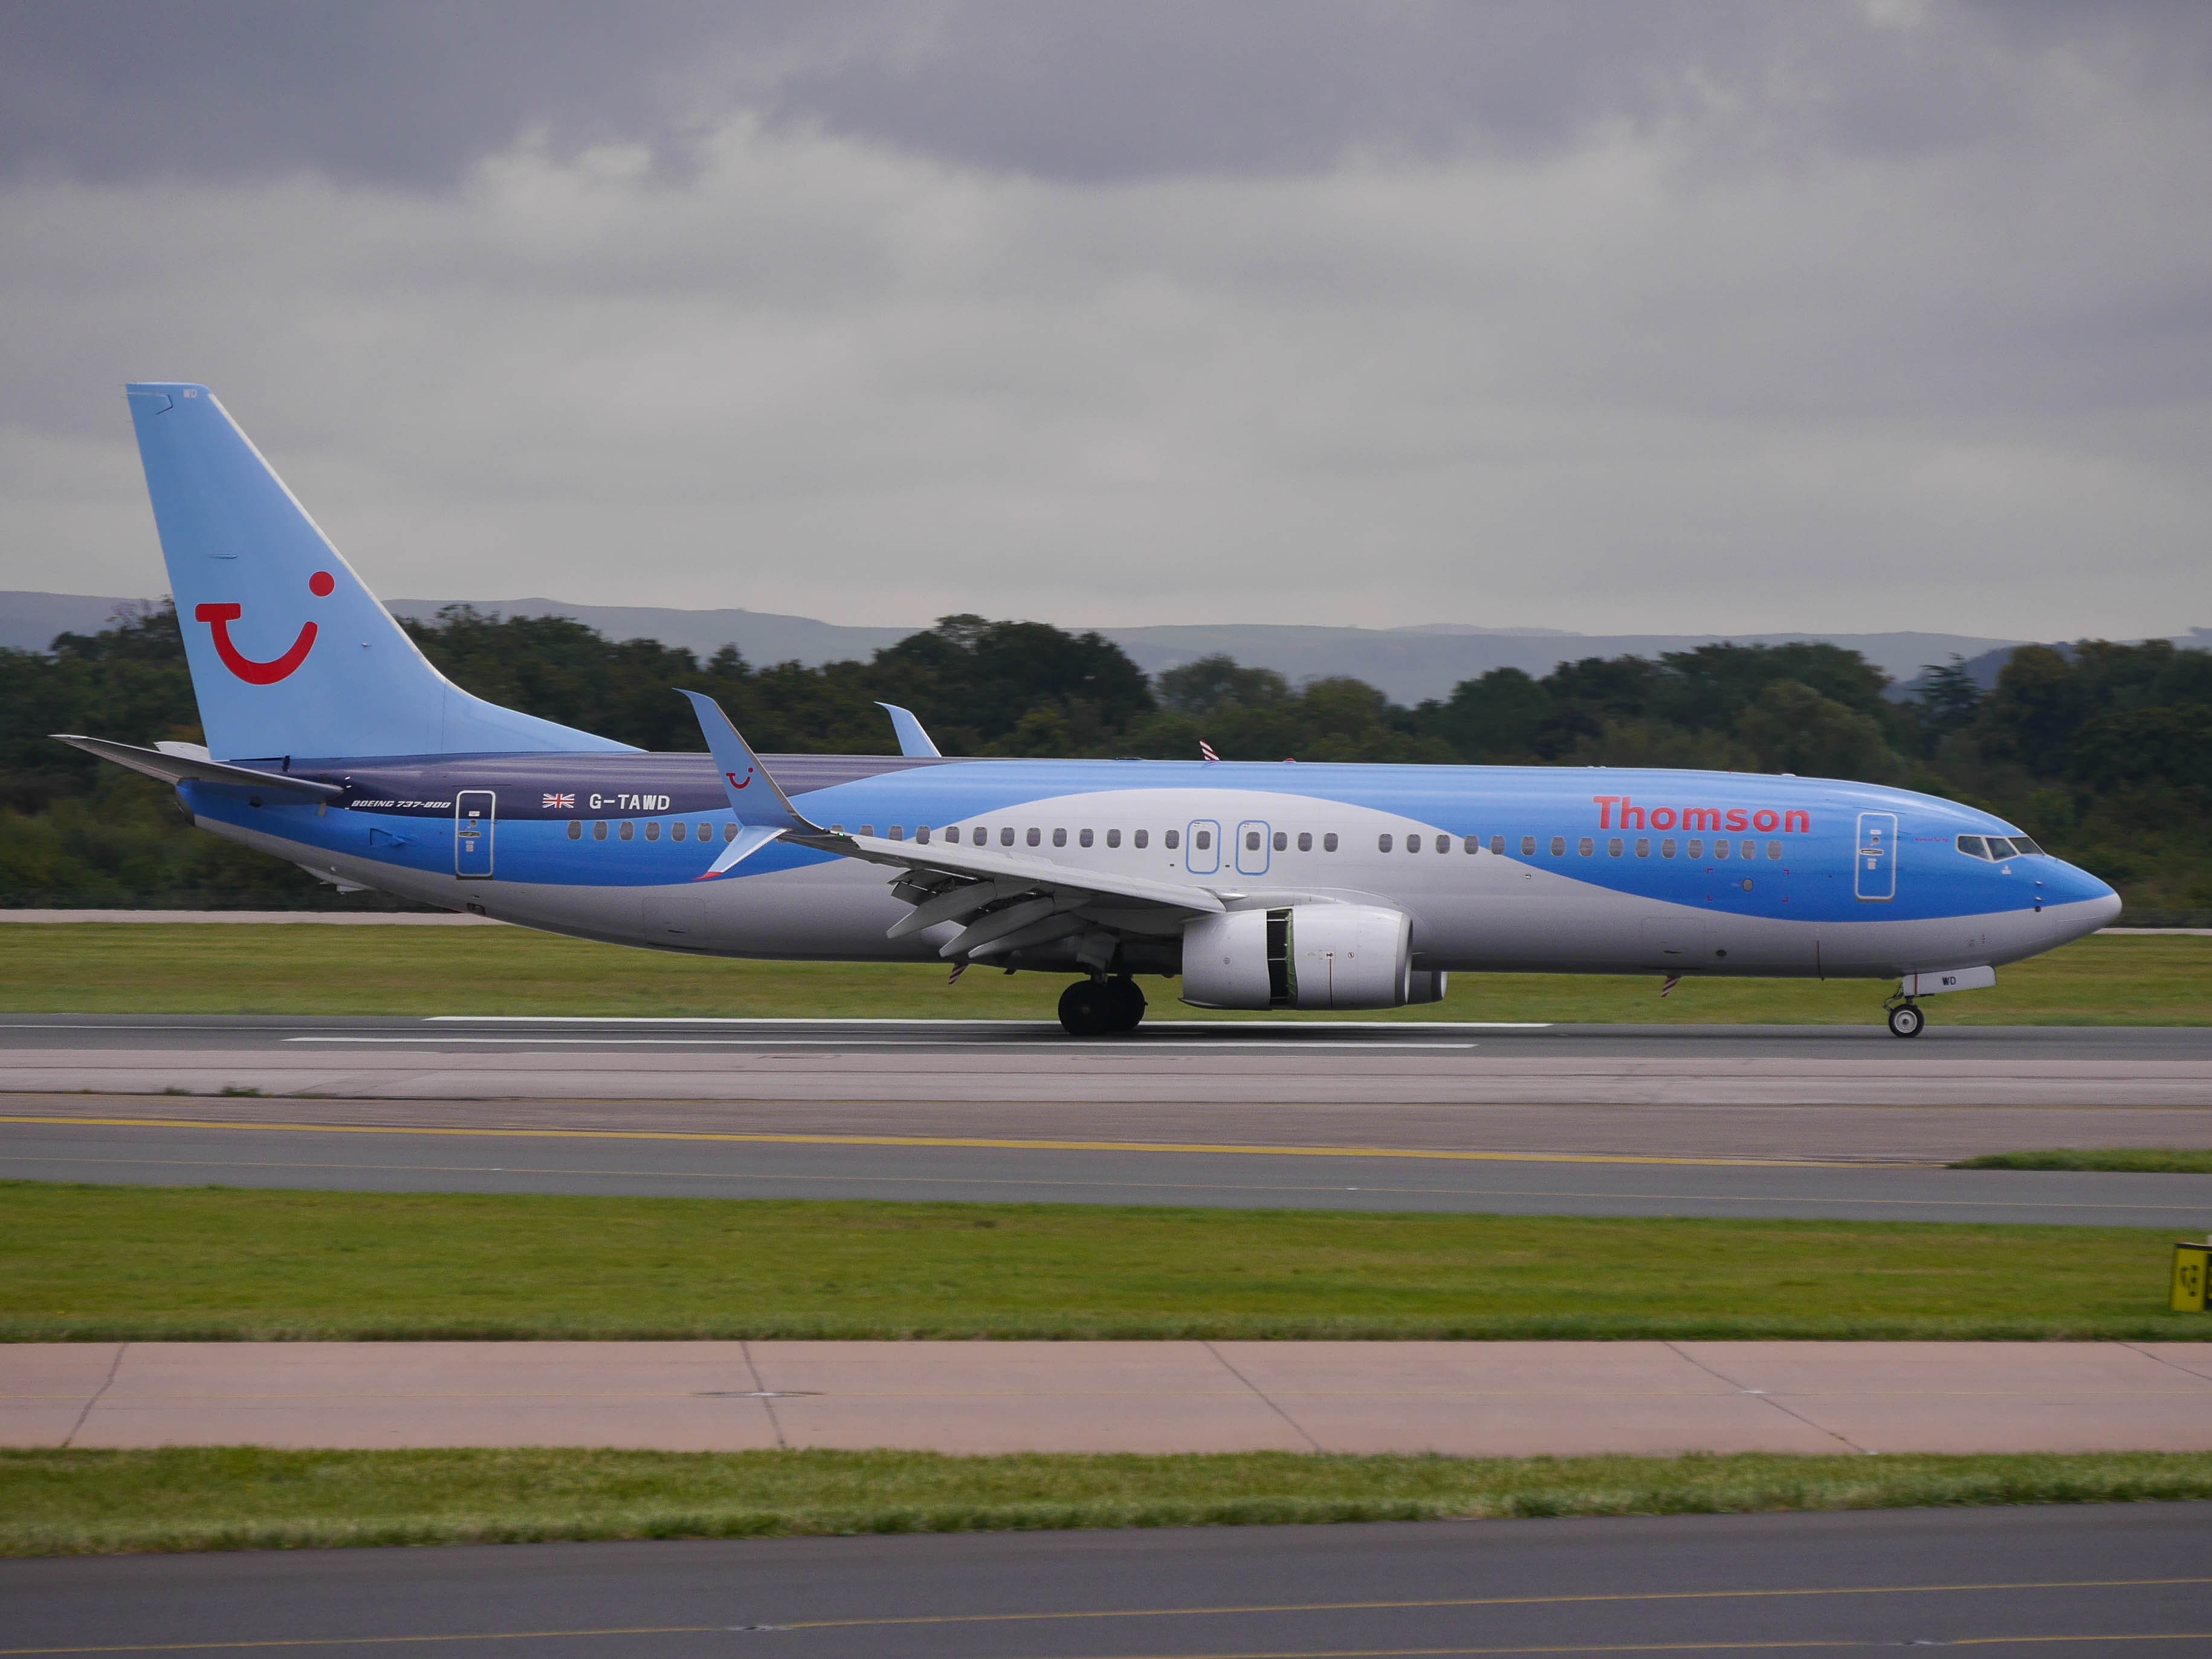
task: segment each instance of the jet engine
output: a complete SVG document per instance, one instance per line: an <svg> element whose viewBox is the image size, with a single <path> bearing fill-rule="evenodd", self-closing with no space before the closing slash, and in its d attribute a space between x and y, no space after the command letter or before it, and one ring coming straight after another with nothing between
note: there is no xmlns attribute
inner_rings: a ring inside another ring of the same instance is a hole
<svg viewBox="0 0 2212 1659"><path fill-rule="evenodd" d="M1249 909L1206 916L1187 924L1182 935L1183 1000L1196 1006L1225 1008L1374 1009L1442 1000L1448 975L1441 972L1415 972L1410 966L1410 919L1402 912L1381 907L1307 903L1273 910Z"/></svg>

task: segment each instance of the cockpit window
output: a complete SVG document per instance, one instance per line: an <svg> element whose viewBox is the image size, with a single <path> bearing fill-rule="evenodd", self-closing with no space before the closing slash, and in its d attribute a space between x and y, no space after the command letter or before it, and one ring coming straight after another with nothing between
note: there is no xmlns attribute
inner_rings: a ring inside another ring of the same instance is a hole
<svg viewBox="0 0 2212 1659"><path fill-rule="evenodd" d="M1977 836L1961 835L1957 837L1957 849L1964 854L1986 860L1990 855L1984 837Z"/></svg>
<svg viewBox="0 0 2212 1659"><path fill-rule="evenodd" d="M2037 843L2031 839L2024 836L2014 836L2012 842L2016 853L2027 855L2043 855L2043 851Z"/></svg>

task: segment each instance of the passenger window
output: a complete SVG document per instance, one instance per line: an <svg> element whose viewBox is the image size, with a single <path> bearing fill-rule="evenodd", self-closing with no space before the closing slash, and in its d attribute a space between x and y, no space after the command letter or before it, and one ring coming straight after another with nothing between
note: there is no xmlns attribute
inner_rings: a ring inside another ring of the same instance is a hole
<svg viewBox="0 0 2212 1659"><path fill-rule="evenodd" d="M1447 836L1440 835L1436 837L1436 850L1440 853L1448 853L1451 848L1452 838Z"/></svg>
<svg viewBox="0 0 2212 1659"><path fill-rule="evenodd" d="M1209 850L1212 846L1212 831L1205 830L1195 831L1194 837L1194 846L1196 850Z"/></svg>
<svg viewBox="0 0 2212 1659"><path fill-rule="evenodd" d="M1422 848L1422 837L1417 833L1409 835L1406 837L1407 849L1409 853L1419 853Z"/></svg>
<svg viewBox="0 0 2212 1659"><path fill-rule="evenodd" d="M604 842L608 836L608 823L605 821L595 821L592 832L594 840Z"/></svg>
<svg viewBox="0 0 2212 1659"><path fill-rule="evenodd" d="M860 827L859 835L872 838L874 834L873 825L864 824Z"/></svg>
<svg viewBox="0 0 2212 1659"><path fill-rule="evenodd" d="M1079 832L1079 841L1081 847L1087 848L1094 845L1094 835L1091 829L1085 828Z"/></svg>
<svg viewBox="0 0 2212 1659"><path fill-rule="evenodd" d="M1725 860L1730 857L1730 844L1724 840L1717 840L1713 844L1713 857L1717 860Z"/></svg>
<svg viewBox="0 0 2212 1659"><path fill-rule="evenodd" d="M1144 849L1148 844L1148 831L1141 828L1133 832L1132 843L1134 849ZM1178 843L1178 831L1169 830L1164 839L1164 846L1170 850L1175 849Z"/></svg>
<svg viewBox="0 0 2212 1659"><path fill-rule="evenodd" d="M1041 833L1038 829L1032 827L1026 831L1026 844L1034 848L1041 844Z"/></svg>
<svg viewBox="0 0 2212 1659"><path fill-rule="evenodd" d="M1747 840L1741 842L1739 849L1741 857L1747 860L1756 857L1756 842Z"/></svg>
<svg viewBox="0 0 2212 1659"><path fill-rule="evenodd" d="M1662 840L1660 844L1660 852L1662 859L1673 860L1677 854L1677 844L1672 838Z"/></svg>
<svg viewBox="0 0 2212 1659"><path fill-rule="evenodd" d="M1052 845L1056 848L1065 848L1067 843L1066 830L1063 828L1055 828L1053 832Z"/></svg>
<svg viewBox="0 0 2212 1659"><path fill-rule="evenodd" d="M1608 855L1614 858L1618 858L1623 855L1625 848L1624 842L1620 837L1608 840L1607 847Z"/></svg>
<svg viewBox="0 0 2212 1659"><path fill-rule="evenodd" d="M1649 859L1651 844L1648 839L1638 838L1635 845L1635 855L1640 859Z"/></svg>
<svg viewBox="0 0 2212 1659"><path fill-rule="evenodd" d="M645 826L645 839L649 842L657 842L659 838L661 826L658 820L647 822Z"/></svg>
<svg viewBox="0 0 2212 1659"><path fill-rule="evenodd" d="M1300 832L1297 838L1297 849L1302 852L1311 852L1313 846L1313 839L1310 832Z"/></svg>
<svg viewBox="0 0 2212 1659"><path fill-rule="evenodd" d="M1565 848L1565 838L1555 836L1551 840L1550 849L1553 857L1564 856Z"/></svg>
<svg viewBox="0 0 2212 1659"><path fill-rule="evenodd" d="M696 826L696 839L703 843L710 841L713 836L712 825L702 823Z"/></svg>
<svg viewBox="0 0 2212 1659"><path fill-rule="evenodd" d="M888 838L894 842L902 842L905 838L902 826L894 824L889 827Z"/></svg>
<svg viewBox="0 0 2212 1659"><path fill-rule="evenodd" d="M916 827L915 838L918 844L927 845L931 843L932 835L930 826L924 825Z"/></svg>
<svg viewBox="0 0 2212 1659"><path fill-rule="evenodd" d="M1394 840L1390 834L1385 833L1378 836L1377 842L1378 851L1388 853L1393 850Z"/></svg>
<svg viewBox="0 0 2212 1659"><path fill-rule="evenodd" d="M722 838L725 842L732 842L737 837L739 827L735 821L725 823L722 827Z"/></svg>
<svg viewBox="0 0 2212 1659"><path fill-rule="evenodd" d="M671 823L670 833L672 839L677 842L684 842L688 836L688 825L680 820Z"/></svg>
<svg viewBox="0 0 2212 1659"><path fill-rule="evenodd" d="M580 840L582 834L582 821L569 821L567 829L568 838L573 840Z"/></svg>
<svg viewBox="0 0 2212 1659"><path fill-rule="evenodd" d="M1595 848L1594 838L1585 836L1579 838L1577 848L1578 855L1586 858L1593 855Z"/></svg>
<svg viewBox="0 0 2212 1659"><path fill-rule="evenodd" d="M1117 828L1110 829L1106 832L1105 843L1109 848L1116 848L1121 844L1121 831Z"/></svg>
<svg viewBox="0 0 2212 1659"><path fill-rule="evenodd" d="M1287 850L1288 843L1288 837L1285 832L1278 831L1273 834L1272 841L1273 851L1282 852Z"/></svg>
<svg viewBox="0 0 2212 1659"><path fill-rule="evenodd" d="M1322 844L1324 852L1332 853L1339 849L1339 836L1334 832L1325 832Z"/></svg>
<svg viewBox="0 0 2212 1659"><path fill-rule="evenodd" d="M1783 854L1783 844L1778 841L1770 841L1766 845L1766 858L1771 861L1778 861Z"/></svg>
<svg viewBox="0 0 2212 1659"><path fill-rule="evenodd" d="M1494 854L1504 855L1505 849L1505 840L1502 835L1493 835L1491 839L1489 850Z"/></svg>
<svg viewBox="0 0 2212 1659"><path fill-rule="evenodd" d="M1686 847L1686 856L1692 860L1701 860L1704 856L1704 842L1700 840L1693 839L1687 842Z"/></svg>
<svg viewBox="0 0 2212 1659"><path fill-rule="evenodd" d="M1000 841L1001 845L1010 847L1015 843L1015 830L1011 826L1005 826L1000 828ZM1034 844L1035 831L1031 831L1032 844Z"/></svg>
<svg viewBox="0 0 2212 1659"><path fill-rule="evenodd" d="M618 836L620 840L629 842L634 837L635 824L630 821L622 821L618 828Z"/></svg>
<svg viewBox="0 0 2212 1659"><path fill-rule="evenodd" d="M1532 836L1525 836L1522 838L1521 851L1522 856L1532 856L1536 853L1537 848L1536 839Z"/></svg>
<svg viewBox="0 0 2212 1659"><path fill-rule="evenodd" d="M1247 830L1245 837L1246 850L1257 852L1261 848L1261 833L1256 830Z"/></svg>

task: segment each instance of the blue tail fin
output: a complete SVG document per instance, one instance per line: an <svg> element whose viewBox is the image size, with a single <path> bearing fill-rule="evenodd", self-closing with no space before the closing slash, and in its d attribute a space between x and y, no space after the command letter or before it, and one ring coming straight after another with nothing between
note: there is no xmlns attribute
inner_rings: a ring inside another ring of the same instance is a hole
<svg viewBox="0 0 2212 1659"><path fill-rule="evenodd" d="M484 702L456 688L433 667L355 574L216 398L203 386L163 383L127 386L140 452L210 751L223 759L628 750L628 746Z"/></svg>

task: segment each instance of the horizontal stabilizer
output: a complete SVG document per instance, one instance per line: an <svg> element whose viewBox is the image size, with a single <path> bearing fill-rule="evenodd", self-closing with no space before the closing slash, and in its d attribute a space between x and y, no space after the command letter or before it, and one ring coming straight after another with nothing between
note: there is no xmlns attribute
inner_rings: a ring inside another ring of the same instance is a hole
<svg viewBox="0 0 2212 1659"><path fill-rule="evenodd" d="M76 734L52 734L56 739L131 769L173 784L190 781L249 787L261 793L287 796L301 800L328 801L345 793L341 786L217 762L193 756L148 749Z"/></svg>

